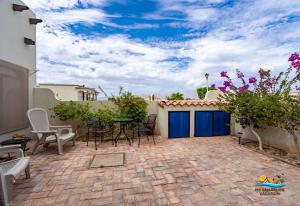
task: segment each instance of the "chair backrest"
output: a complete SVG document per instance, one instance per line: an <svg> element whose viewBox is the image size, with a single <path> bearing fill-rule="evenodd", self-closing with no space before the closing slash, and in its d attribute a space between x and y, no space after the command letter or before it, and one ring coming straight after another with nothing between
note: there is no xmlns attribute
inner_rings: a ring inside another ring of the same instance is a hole
<svg viewBox="0 0 300 206"><path fill-rule="evenodd" d="M156 124L156 120L157 116L156 114L150 114L147 118L145 125L147 128L151 129L152 132L154 132Z"/></svg>
<svg viewBox="0 0 300 206"><path fill-rule="evenodd" d="M90 118L86 120L85 123L87 128L90 129L88 128L104 129L106 126L104 121L100 118Z"/></svg>
<svg viewBox="0 0 300 206"><path fill-rule="evenodd" d="M95 118L89 118L85 120L86 127L89 128L94 128L95 127L97 123L97 119Z"/></svg>
<svg viewBox="0 0 300 206"><path fill-rule="evenodd" d="M27 116L28 118L32 129L36 131L48 131L50 130L49 125L50 127L49 123L47 111L41 108L33 108L27 111Z"/></svg>

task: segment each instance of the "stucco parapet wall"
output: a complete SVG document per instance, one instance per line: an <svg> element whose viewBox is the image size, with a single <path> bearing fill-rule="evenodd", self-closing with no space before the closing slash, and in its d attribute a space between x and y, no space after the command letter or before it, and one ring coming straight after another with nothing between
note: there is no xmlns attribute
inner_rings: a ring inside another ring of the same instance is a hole
<svg viewBox="0 0 300 206"><path fill-rule="evenodd" d="M169 106L217 106L224 103L223 101L217 100L162 100L158 102L158 104L160 107Z"/></svg>
<svg viewBox="0 0 300 206"><path fill-rule="evenodd" d="M41 97L42 98L46 98L45 97L49 100L53 101L57 101L57 103L61 101L60 100L56 98L55 94L53 90L49 88L46 88L34 87L34 99L35 101L39 101Z"/></svg>

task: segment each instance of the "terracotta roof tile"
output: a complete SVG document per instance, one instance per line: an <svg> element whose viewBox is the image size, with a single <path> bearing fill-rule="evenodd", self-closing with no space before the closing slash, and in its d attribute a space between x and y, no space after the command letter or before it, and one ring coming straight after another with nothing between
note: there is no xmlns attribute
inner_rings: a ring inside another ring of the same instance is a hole
<svg viewBox="0 0 300 206"><path fill-rule="evenodd" d="M223 102L220 101L218 100L162 100L158 102L158 105L162 107L167 106L215 106Z"/></svg>

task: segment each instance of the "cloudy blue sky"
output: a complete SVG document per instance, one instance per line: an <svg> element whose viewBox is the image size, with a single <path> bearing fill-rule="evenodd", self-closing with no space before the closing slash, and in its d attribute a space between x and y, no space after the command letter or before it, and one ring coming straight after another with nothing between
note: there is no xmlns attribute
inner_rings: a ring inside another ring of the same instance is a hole
<svg viewBox="0 0 300 206"><path fill-rule="evenodd" d="M195 88L205 85L204 73L210 73L209 83L220 83L219 72L225 69L232 73L237 67L251 76L260 67L269 68L275 71L286 68L288 64L287 59L290 53L300 50L300 0L295 0L199 0L155 0L151 1L133 0L24 0L44 22L38 25L37 34L38 81L40 83L76 83L94 87L101 85L108 93L117 91L120 85L136 94L146 96L153 93L162 97L176 91L182 92L188 97L196 97Z"/></svg>

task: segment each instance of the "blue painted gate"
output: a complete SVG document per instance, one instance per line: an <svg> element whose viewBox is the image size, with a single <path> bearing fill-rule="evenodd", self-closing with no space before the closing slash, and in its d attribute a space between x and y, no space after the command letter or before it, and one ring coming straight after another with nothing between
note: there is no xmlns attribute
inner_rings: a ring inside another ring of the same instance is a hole
<svg viewBox="0 0 300 206"><path fill-rule="evenodd" d="M195 114L195 137L199 137L218 136L222 136L229 135L230 133L230 114L226 112L220 111L196 111Z"/></svg>
<svg viewBox="0 0 300 206"><path fill-rule="evenodd" d="M217 112L214 112L214 120L213 124L214 132L214 136L222 136L229 135L230 133L230 114L226 112L219 111L215 111Z"/></svg>
<svg viewBox="0 0 300 206"><path fill-rule="evenodd" d="M168 115L168 120L169 124L168 133L169 138L173 138L188 137L190 136L190 112L188 111L170 111Z"/></svg>
<svg viewBox="0 0 300 206"><path fill-rule="evenodd" d="M195 112L195 135L196 137L213 136L213 129L212 125L213 121L213 113L208 111L203 111L205 112Z"/></svg>

